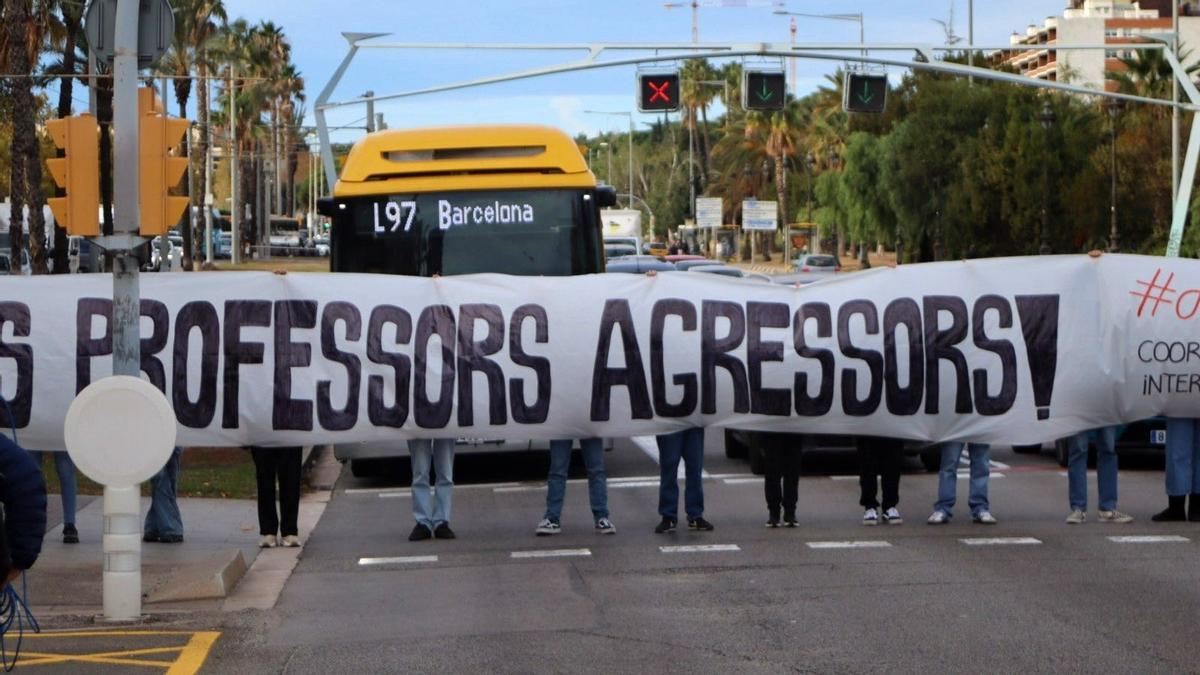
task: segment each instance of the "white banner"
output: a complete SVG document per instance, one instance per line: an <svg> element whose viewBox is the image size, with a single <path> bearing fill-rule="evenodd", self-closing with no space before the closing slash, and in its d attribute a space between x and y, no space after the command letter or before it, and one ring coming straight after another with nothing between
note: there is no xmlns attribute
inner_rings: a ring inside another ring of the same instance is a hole
<svg viewBox="0 0 1200 675"><path fill-rule="evenodd" d="M145 377L165 392L179 420L180 442L187 445L286 445L441 437L503 439L625 437L700 425L796 432L883 435L930 441L964 439L1005 443L1039 443L1085 429L1159 415L1200 416L1200 262L1137 256L1104 255L998 259L905 266L843 275L801 289L691 273L540 278L485 275L428 279L375 275L215 273L142 276L142 365ZM63 417L76 391L111 372L111 278L105 274L0 279L0 391L11 407L22 445L61 450Z"/></svg>

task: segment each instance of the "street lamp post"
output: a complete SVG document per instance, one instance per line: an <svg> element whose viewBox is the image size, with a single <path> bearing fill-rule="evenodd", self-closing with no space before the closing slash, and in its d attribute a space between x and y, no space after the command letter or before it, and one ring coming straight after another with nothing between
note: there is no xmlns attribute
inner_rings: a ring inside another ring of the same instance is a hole
<svg viewBox="0 0 1200 675"><path fill-rule="evenodd" d="M1119 251L1119 238L1117 218L1117 174L1116 151L1116 127L1121 104L1119 99L1109 99L1107 106L1110 119L1111 177L1110 212L1110 227L1108 251L1113 254Z"/></svg>
<svg viewBox="0 0 1200 675"><path fill-rule="evenodd" d="M1040 117L1040 121L1044 130L1045 151L1043 165L1043 196L1041 214L1041 225L1039 254L1046 255L1052 253L1049 241L1048 205L1049 195L1049 182L1048 163L1050 152L1050 131L1055 121L1055 114L1049 102L1045 100Z"/></svg>
<svg viewBox="0 0 1200 675"><path fill-rule="evenodd" d="M605 182L611 186L611 149L610 144L606 141L601 141L599 145L600 148L608 148L608 158Z"/></svg>
<svg viewBox="0 0 1200 675"><path fill-rule="evenodd" d="M633 113L621 111L608 111L584 110L583 112L590 114L595 114L621 116L626 116L628 120L629 135L628 138L628 185L629 207L633 209L633 146L634 126ZM610 149L610 166L611 164L611 147Z"/></svg>
<svg viewBox="0 0 1200 675"><path fill-rule="evenodd" d="M839 267L841 257L844 252L842 249L843 245L843 241L839 231L839 226L835 223L833 227L833 252L838 261ZM839 167L840 157L836 150L831 149L828 156L830 169L836 170Z"/></svg>
<svg viewBox="0 0 1200 675"><path fill-rule="evenodd" d="M812 14L808 13L794 12L781 9L775 9L772 14L783 16L798 17L844 21L857 22L859 26L860 45L865 43L864 16L862 12L850 13ZM795 29L794 18L790 28L791 32L793 45L794 43ZM793 93L795 93L794 87L796 83L792 82ZM865 57L866 54L865 46L862 52Z"/></svg>

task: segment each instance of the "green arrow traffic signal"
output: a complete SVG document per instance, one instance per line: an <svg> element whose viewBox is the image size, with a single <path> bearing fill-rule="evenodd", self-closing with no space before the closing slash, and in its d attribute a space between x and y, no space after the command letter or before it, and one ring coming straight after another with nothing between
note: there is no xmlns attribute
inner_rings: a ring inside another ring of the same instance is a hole
<svg viewBox="0 0 1200 675"><path fill-rule="evenodd" d="M746 109L770 111L782 109L786 103L786 80L782 71L745 71L743 75L743 87L742 91Z"/></svg>

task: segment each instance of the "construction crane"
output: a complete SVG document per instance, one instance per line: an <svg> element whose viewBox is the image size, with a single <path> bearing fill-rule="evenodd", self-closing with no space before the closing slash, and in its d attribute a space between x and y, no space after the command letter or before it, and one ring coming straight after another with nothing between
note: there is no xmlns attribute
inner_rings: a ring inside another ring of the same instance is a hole
<svg viewBox="0 0 1200 675"><path fill-rule="evenodd" d="M783 0L691 0L687 2L673 2L664 4L664 8L671 9L690 7L692 12L692 40L694 44L699 42L698 27L698 11L699 7L732 8L761 7L771 7L780 8L784 6Z"/></svg>

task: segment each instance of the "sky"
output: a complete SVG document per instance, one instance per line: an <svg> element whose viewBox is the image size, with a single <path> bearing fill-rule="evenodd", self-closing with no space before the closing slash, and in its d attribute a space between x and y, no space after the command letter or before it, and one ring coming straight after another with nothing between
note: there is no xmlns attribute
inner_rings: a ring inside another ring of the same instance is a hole
<svg viewBox="0 0 1200 675"><path fill-rule="evenodd" d="M310 125L312 105L348 50L342 31L391 33L379 42L552 44L573 43L690 43L692 9L667 9L657 0L224 0L231 18L239 15L251 21L270 20L280 24L293 44L293 58L306 81ZM590 113L586 110L633 113L637 125L654 118L636 112L635 66L619 66L378 102L376 108L391 128L452 124L525 122L549 124L572 134L627 130L629 116ZM331 99L349 101L370 90L383 95L565 63L586 57L583 51L400 50L361 49ZM945 30L932 19L949 20L953 4L955 34L967 37L967 0L785 0L785 10L816 14L863 12L866 42L945 44ZM698 19L700 42L789 42L789 17L773 15L767 0L725 0L731 4L763 4L751 7L711 7L722 0L701 0ZM1067 0L977 0L974 4L975 45L1007 45L1009 35L1061 12ZM858 42L856 22L798 18L797 42ZM797 67L799 94L811 91L839 66L839 62L800 60ZM360 104L329 112L330 126L363 126L366 107ZM364 132L350 128L334 132L334 141L352 141ZM631 53L615 52L601 58L618 58Z"/></svg>

